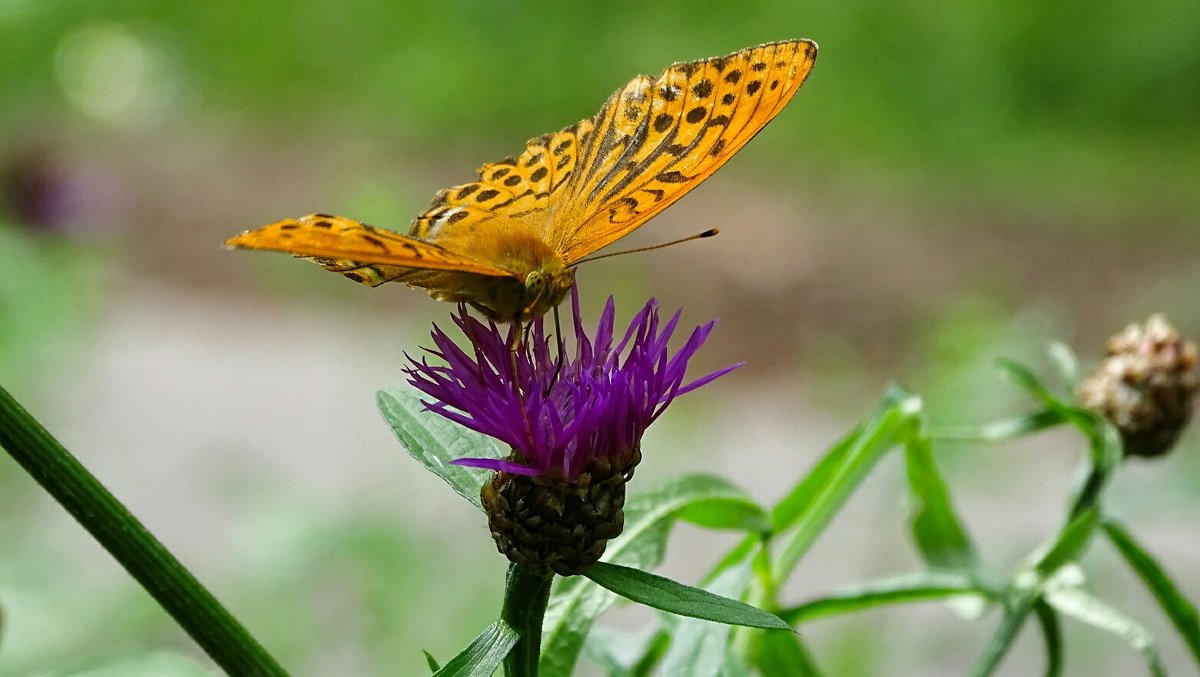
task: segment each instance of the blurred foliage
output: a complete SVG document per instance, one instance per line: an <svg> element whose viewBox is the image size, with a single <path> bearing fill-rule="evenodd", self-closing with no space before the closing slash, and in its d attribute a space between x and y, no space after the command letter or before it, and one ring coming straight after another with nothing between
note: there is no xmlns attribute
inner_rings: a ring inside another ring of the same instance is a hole
<svg viewBox="0 0 1200 677"><path fill-rule="evenodd" d="M96 274L91 264L93 257L81 248L61 239L24 231L0 220L0 250L8 260L0 269L0 377L8 387L20 390L34 385L32 379L39 366L68 352L73 347L89 303L95 298L95 291L86 283Z"/></svg>
<svg viewBox="0 0 1200 677"><path fill-rule="evenodd" d="M610 91L638 72L658 72L671 61L715 55L769 40L811 36L823 46L820 61L807 88L756 154L785 168L773 181L786 186L788 173L804 173L809 181L899 192L919 188L937 200L965 193L1010 209L1112 221L1178 221L1197 209L1200 169L1193 160L1200 148L1200 4L1186 0L1152 0L1142 3L1046 3L1018 0L931 6L870 0L840 3L609 3L597 4L357 2L156 3L143 0L112 4L10 0L0 10L0 37L7 55L0 65L0 125L12 129L49 110L64 115L63 96L88 109L89 88L104 91L93 112L112 113L126 96L133 111L140 91L146 105L186 123L240 120L279 134L319 133L338 128L428 151L477 146L479 139L512 139L496 153L517 152L516 142L592 114Z"/></svg>

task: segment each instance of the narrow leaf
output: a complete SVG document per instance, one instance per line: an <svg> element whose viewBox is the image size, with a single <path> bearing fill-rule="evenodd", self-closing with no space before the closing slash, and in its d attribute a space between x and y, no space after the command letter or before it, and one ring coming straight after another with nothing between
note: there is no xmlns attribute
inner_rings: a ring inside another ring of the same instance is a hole
<svg viewBox="0 0 1200 677"><path fill-rule="evenodd" d="M766 511L750 498L746 497L741 499L727 498L699 501L685 507L678 513L679 519L710 529L725 530L739 530L753 532L767 532L770 528L770 520Z"/></svg>
<svg viewBox="0 0 1200 677"><path fill-rule="evenodd" d="M1074 518L1064 527L1046 553L1039 558L1035 565L1038 574L1043 578L1048 577L1060 568L1068 563L1076 560L1081 556L1094 533L1099 520L1099 509L1093 506Z"/></svg>
<svg viewBox="0 0 1200 677"><path fill-rule="evenodd" d="M426 650L423 650L423 653L431 672L432 673L436 673L440 668L439 664L430 652Z"/></svg>
<svg viewBox="0 0 1200 677"><path fill-rule="evenodd" d="M790 629L789 625L777 616L739 601L724 597L637 569L602 562L598 562L587 569L583 575L605 588L633 601L678 615L736 625L769 629Z"/></svg>
<svg viewBox="0 0 1200 677"><path fill-rule="evenodd" d="M397 388L377 392L377 404L383 417L407 452L425 467L451 486L454 490L483 511L479 495L482 484L492 476L491 471L449 464L453 460L465 457L500 458L504 456L491 439L425 410L417 392L410 388Z"/></svg>
<svg viewBox="0 0 1200 677"><path fill-rule="evenodd" d="M1180 591L1173 581L1150 553L1140 546L1120 523L1112 520L1105 520L1101 526L1111 542L1150 590L1191 651L1198 664L1200 664L1200 622L1196 608Z"/></svg>
<svg viewBox="0 0 1200 677"><path fill-rule="evenodd" d="M668 635L658 627L650 626L637 632L626 632L602 626L598 626L591 629L586 638L582 652L590 661L603 668L608 677L637 677L640 665L651 655L661 657Z"/></svg>
<svg viewBox="0 0 1200 677"><path fill-rule="evenodd" d="M1047 659L1046 677L1058 677L1062 674L1063 666L1063 644L1057 612L1044 601L1040 600L1034 606L1034 611L1040 627L1046 647Z"/></svg>
<svg viewBox="0 0 1200 677"><path fill-rule="evenodd" d="M922 572L915 574L896 577L858 586L849 587L829 595L822 596L791 608L779 612L779 616L793 625L836 614L855 612L874 607L894 604L950 598L968 595L992 598L997 595L975 582L967 575L945 572Z"/></svg>
<svg viewBox="0 0 1200 677"><path fill-rule="evenodd" d="M697 677L714 677L730 672L724 669L729 657L729 639L731 627L725 624L704 622L701 615L680 621L673 635L672 643L663 661L662 676ZM722 600L733 602L726 597L740 597L744 592L750 577L752 555L736 566L728 569L710 583L704 591L669 582L673 585L685 588L692 593L702 593Z"/></svg>
<svg viewBox="0 0 1200 677"><path fill-rule="evenodd" d="M1122 638L1141 654L1151 674L1161 676L1166 674L1157 650L1153 637L1148 630L1135 621L1079 588L1073 587L1051 587L1046 590L1046 601L1058 611Z"/></svg>
<svg viewBox="0 0 1200 677"><path fill-rule="evenodd" d="M518 633L505 623L498 620L489 626L467 647L436 672L434 677L490 677L501 664L519 638Z"/></svg>
<svg viewBox="0 0 1200 677"><path fill-rule="evenodd" d="M767 632L761 634L755 661L760 674L775 677L820 677L821 672L799 635L793 633Z"/></svg>
<svg viewBox="0 0 1200 677"><path fill-rule="evenodd" d="M1005 612L1000 624L990 640L982 655L970 673L974 677L984 677L991 674L996 669L1018 635L1040 595L1040 589L1030 588L1018 592L1005 604Z"/></svg>
<svg viewBox="0 0 1200 677"><path fill-rule="evenodd" d="M928 437L918 434L912 434L905 444L905 452L907 475L914 499L914 508L910 523L913 539L924 560L930 567L940 569L958 569L972 571L977 567L976 552L952 505L947 488L933 458L932 446Z"/></svg>
<svg viewBox="0 0 1200 677"><path fill-rule="evenodd" d="M632 669L633 677L648 677L665 655L671 643L671 633L661 630L654 635L652 641Z"/></svg>
<svg viewBox="0 0 1200 677"><path fill-rule="evenodd" d="M817 465L773 512L772 521L776 531L791 528L780 540L780 548L773 562L776 582L781 585L837 512L882 456L899 441L900 436L913 430L921 405L919 398L903 395L898 391L893 391L879 412L858 431L835 445Z"/></svg>
<svg viewBox="0 0 1200 677"><path fill-rule="evenodd" d="M1060 408L1069 406L1051 392L1031 370L1018 362L1005 358L996 359L996 365L1013 381L1024 389L1049 408Z"/></svg>
<svg viewBox="0 0 1200 677"><path fill-rule="evenodd" d="M1013 439L1059 425L1068 420L1060 408L1046 408L1011 418L998 420L978 427L962 427L930 429L929 434L934 440L992 442Z"/></svg>
<svg viewBox="0 0 1200 677"><path fill-rule="evenodd" d="M1073 393L1077 391L1080 379L1077 359L1070 347L1064 343L1054 340L1047 348L1047 353L1058 372L1067 391Z"/></svg>

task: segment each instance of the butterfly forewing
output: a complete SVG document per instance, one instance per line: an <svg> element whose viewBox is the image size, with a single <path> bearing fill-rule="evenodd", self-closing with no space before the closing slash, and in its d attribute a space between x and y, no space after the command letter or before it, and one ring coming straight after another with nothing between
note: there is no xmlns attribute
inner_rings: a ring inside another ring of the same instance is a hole
<svg viewBox="0 0 1200 677"><path fill-rule="evenodd" d="M672 65L656 81L640 76L618 91L596 116L595 132L581 153L581 173L568 184L562 207L556 206L553 213L571 217L560 224L553 242L569 264L631 232L703 181L740 149L782 109L803 83L816 58L816 45L806 40L769 44L717 58Z"/></svg>

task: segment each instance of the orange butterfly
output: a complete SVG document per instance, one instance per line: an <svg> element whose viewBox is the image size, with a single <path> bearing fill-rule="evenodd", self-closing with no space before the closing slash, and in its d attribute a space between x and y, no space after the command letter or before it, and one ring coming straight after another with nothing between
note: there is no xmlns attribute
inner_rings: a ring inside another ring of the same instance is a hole
<svg viewBox="0 0 1200 677"><path fill-rule="evenodd" d="M482 166L477 181L441 190L404 236L342 217L317 214L286 220L228 239L226 246L290 252L371 287L393 280L427 289L435 299L468 303L493 319L518 322L538 316L560 303L574 282L575 265L588 255L630 233L698 185L737 152L785 106L802 85L817 57L817 45L807 39L766 44L719 57L671 65L657 80L641 74L613 94L594 117L529 141L522 155Z"/></svg>

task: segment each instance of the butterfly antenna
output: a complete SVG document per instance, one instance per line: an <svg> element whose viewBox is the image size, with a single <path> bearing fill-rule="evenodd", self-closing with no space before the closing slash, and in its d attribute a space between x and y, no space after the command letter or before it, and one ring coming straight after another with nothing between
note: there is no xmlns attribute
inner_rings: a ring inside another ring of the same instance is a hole
<svg viewBox="0 0 1200 677"><path fill-rule="evenodd" d="M651 251L687 242L694 240L712 237L719 233L719 228L713 228L703 232L675 240L659 244L603 254L586 258L571 264L573 268L583 263L621 255Z"/></svg>

